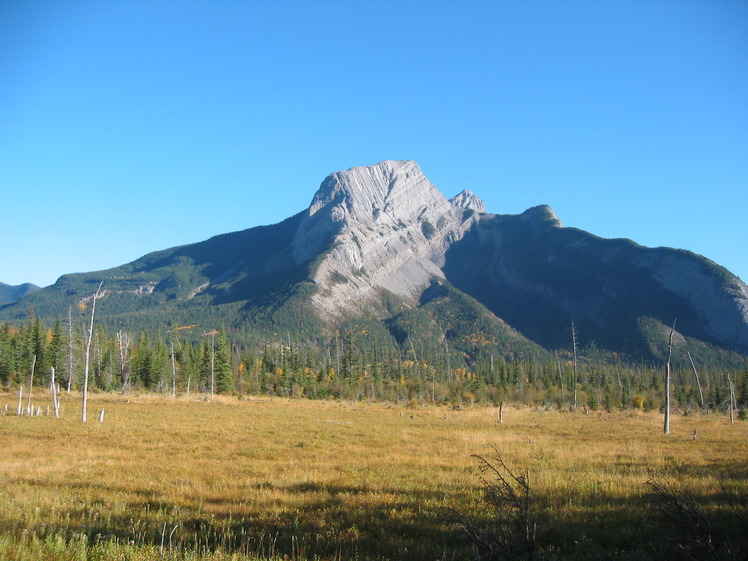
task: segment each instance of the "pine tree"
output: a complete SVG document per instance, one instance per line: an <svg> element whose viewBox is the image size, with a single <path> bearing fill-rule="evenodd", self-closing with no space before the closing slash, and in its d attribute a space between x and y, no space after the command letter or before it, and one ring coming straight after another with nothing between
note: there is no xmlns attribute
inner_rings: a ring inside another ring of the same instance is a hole
<svg viewBox="0 0 748 561"><path fill-rule="evenodd" d="M223 329L220 329L217 335L215 343L215 352L214 367L216 386L216 390L220 393L228 393L234 390L234 383L233 372L230 349L227 338Z"/></svg>
<svg viewBox="0 0 748 561"><path fill-rule="evenodd" d="M3 324L0 328L0 384L5 385L9 384L15 369L15 354L13 348L13 343L10 328L7 324Z"/></svg>

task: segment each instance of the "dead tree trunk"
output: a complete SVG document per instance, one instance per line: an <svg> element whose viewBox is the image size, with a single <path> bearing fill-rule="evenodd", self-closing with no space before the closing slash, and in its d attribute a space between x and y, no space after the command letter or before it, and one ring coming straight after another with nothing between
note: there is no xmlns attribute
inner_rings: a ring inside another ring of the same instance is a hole
<svg viewBox="0 0 748 561"><path fill-rule="evenodd" d="M727 376L729 385L730 395L730 405L729 409L730 415L730 420L731 424L734 424L734 416L737 405L735 390L733 382L730 374L728 371Z"/></svg>
<svg viewBox="0 0 748 561"><path fill-rule="evenodd" d="M211 378L211 391L210 393L211 397L211 401L214 397L215 383L215 331L211 335L211 354L210 358ZM282 359L281 362L282 365Z"/></svg>
<svg viewBox="0 0 748 561"><path fill-rule="evenodd" d="M702 388L699 377L698 373L693 360L688 349L687 350L687 355L691 364L694 373L698 388L700 396L700 405L703 412L704 406L704 398Z"/></svg>
<svg viewBox="0 0 748 561"><path fill-rule="evenodd" d="M32 410L31 400L32 398L33 383L34 371L37 357L34 354L32 361L30 376L29 390L28 394L27 403L27 413L31 414Z"/></svg>
<svg viewBox="0 0 748 561"><path fill-rule="evenodd" d="M57 389L55 379L55 371L54 367L51 367L51 381L50 383L53 402L55 418L59 418L59 399L57 393Z"/></svg>
<svg viewBox="0 0 748 561"><path fill-rule="evenodd" d="M176 370L175 357L173 341L171 341L170 344L171 366L172 366L172 397L176 398Z"/></svg>
<svg viewBox="0 0 748 561"><path fill-rule="evenodd" d="M666 364L665 375L664 416L664 429L663 427L664 434L670 434L670 417L671 373L672 341L675 328L675 319L669 336L668 349L668 356Z"/></svg>
<svg viewBox="0 0 748 561"><path fill-rule="evenodd" d="M93 335L94 321L96 302L99 296L99 295L103 282L102 280L96 292L93 296L92 301L91 317L86 340L85 349L84 377L82 401L82 422L86 422L87 418L87 399L89 375L90 349Z"/></svg>
<svg viewBox="0 0 748 561"><path fill-rule="evenodd" d="M129 391L130 387L130 372L128 364L130 360L129 353L129 349L131 342L131 336L126 332L119 330L116 335L119 351L119 358L120 380L123 393Z"/></svg>
<svg viewBox="0 0 748 561"><path fill-rule="evenodd" d="M572 319L572 331L573 353L573 366L574 388L574 402L573 406L575 411L577 410L578 400L577 379L577 342L575 325Z"/></svg>
<svg viewBox="0 0 748 561"><path fill-rule="evenodd" d="M558 353L556 353L556 359L559 378L559 382L562 402L561 407L565 409L565 396L563 380L563 374Z"/></svg>
<svg viewBox="0 0 748 561"><path fill-rule="evenodd" d="M69 309L68 320L68 374L66 390L68 394L71 391L72 381L74 373L73 340L73 331L72 312L72 308L70 305Z"/></svg>

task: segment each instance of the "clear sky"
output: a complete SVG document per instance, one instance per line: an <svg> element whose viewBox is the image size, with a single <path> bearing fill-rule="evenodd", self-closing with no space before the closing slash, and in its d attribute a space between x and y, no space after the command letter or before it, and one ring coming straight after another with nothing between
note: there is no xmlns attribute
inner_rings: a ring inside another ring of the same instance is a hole
<svg viewBox="0 0 748 561"><path fill-rule="evenodd" d="M99 270L126 263L150 252L281 220L306 208L322 180L331 172L390 159L412 159L447 197L467 188L485 200L489 212L514 214L541 203L552 206L565 226L579 227L604 238L627 237L643 245L685 248L711 258L748 282L748 2L742 0L440 1L114 1L0 1L0 218L4 235L0 247L0 282L51 285L61 274Z"/></svg>

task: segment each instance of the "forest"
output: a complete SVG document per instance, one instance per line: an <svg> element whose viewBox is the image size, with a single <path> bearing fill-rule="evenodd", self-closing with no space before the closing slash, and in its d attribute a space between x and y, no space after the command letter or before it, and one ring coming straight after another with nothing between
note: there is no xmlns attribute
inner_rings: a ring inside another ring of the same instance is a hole
<svg viewBox="0 0 748 561"><path fill-rule="evenodd" d="M104 392L150 392L176 396L227 394L239 396L260 395L314 399L336 399L427 403L453 405L514 403L566 410L658 410L663 403L664 364L633 364L577 345L576 337L568 350L543 355L468 353L459 345L459 337L436 339L414 330L400 341L365 320L346 324L324 343L295 342L290 334L258 341L236 330L217 329L205 330L197 326L172 327L167 333L112 331L103 326L93 327L89 357L89 389ZM31 314L26 322L0 325L0 382L8 391L19 386L48 388L53 373L61 391L81 389L85 358L85 325L81 313L49 324ZM672 367L673 406L683 413L734 408L743 419L748 402L748 364L737 370L696 364L689 353L679 353Z"/></svg>

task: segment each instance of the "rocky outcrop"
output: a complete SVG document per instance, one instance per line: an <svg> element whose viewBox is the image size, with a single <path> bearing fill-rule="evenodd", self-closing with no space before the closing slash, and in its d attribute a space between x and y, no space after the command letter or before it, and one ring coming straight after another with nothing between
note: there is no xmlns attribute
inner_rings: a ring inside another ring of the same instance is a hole
<svg viewBox="0 0 748 561"><path fill-rule="evenodd" d="M371 305L381 288L406 298L416 296L433 277L443 277L441 270L445 253L452 243L461 238L478 217L473 213L466 213L465 208L483 208L482 201L466 192L455 205L446 199L425 177L416 163L411 161L384 161L374 166L353 168L332 174L323 181L300 226L293 243L294 258L300 263L324 255L313 275L319 289L313 300L316 306L326 317L338 317L348 309Z"/></svg>
<svg viewBox="0 0 748 561"><path fill-rule="evenodd" d="M663 288L687 301L698 315L707 334L715 340L728 343L735 346L748 348L748 286L739 279L715 263L690 252L664 249L643 254L639 262L651 270L652 276Z"/></svg>
<svg viewBox="0 0 748 561"><path fill-rule="evenodd" d="M450 199L450 203L456 206L467 209L473 210L480 213L485 213L485 204L483 200L478 197L472 192L468 190L463 190L456 196Z"/></svg>

